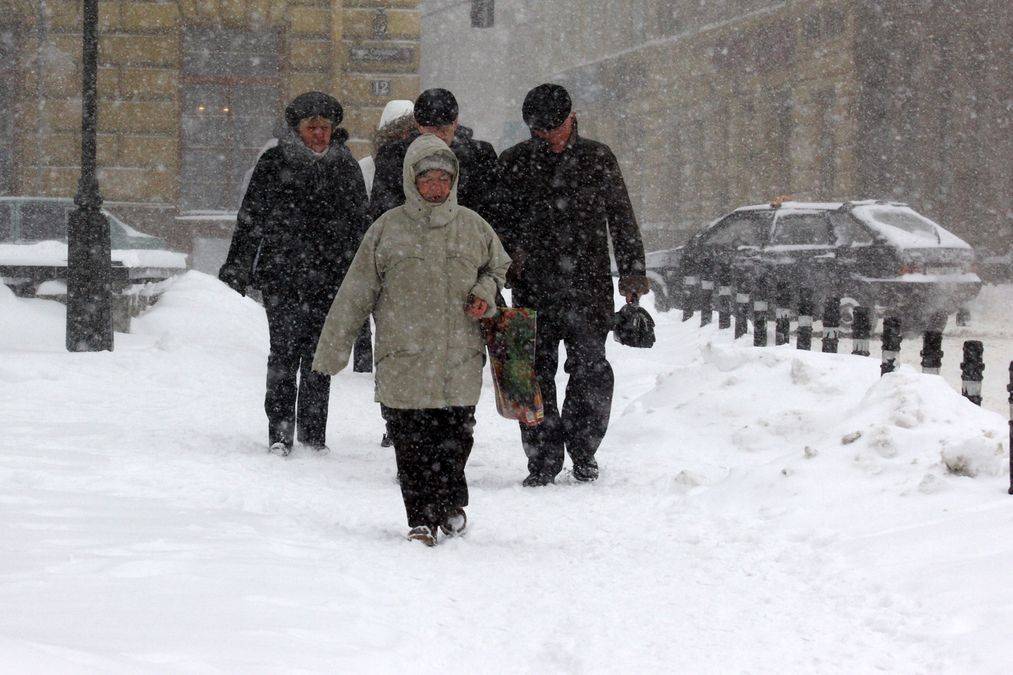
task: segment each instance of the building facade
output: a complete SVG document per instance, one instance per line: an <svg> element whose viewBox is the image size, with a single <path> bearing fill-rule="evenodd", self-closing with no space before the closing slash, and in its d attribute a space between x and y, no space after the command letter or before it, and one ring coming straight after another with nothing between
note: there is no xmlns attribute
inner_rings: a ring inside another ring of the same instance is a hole
<svg viewBox="0 0 1013 675"><path fill-rule="evenodd" d="M209 0L150 1L106 0L100 1L98 160L100 186L108 208L146 231L168 238L172 244L201 258L200 241L228 239L246 176L263 147L282 130L285 103L298 94L313 89L333 94L343 103L352 152L358 157L371 153L370 141L384 104L391 98L414 98L418 92L420 18L416 0ZM80 171L81 81L81 2L74 0L3 0L0 11L0 194L74 196Z"/></svg>
<svg viewBox="0 0 1013 675"><path fill-rule="evenodd" d="M1011 102L1013 98L1013 69L1008 38L1013 31L1008 4L997 0L921 0L917 2L722 0L704 3L663 0L553 0L499 0L495 29L475 31L455 0L427 0L423 4L423 84L454 89L478 131L503 148L527 135L520 121L520 104L527 89L543 81L557 81L571 90L582 131L611 145L620 159L649 249L673 246L711 220L737 206L787 195L810 200L876 198L906 201L983 250L1005 251L1013 247ZM460 66L477 62L485 77L476 78Z"/></svg>

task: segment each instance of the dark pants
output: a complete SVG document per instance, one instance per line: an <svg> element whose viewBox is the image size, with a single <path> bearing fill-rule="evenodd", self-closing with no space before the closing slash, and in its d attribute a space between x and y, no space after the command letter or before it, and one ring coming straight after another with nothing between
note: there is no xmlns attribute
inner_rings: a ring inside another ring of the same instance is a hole
<svg viewBox="0 0 1013 675"><path fill-rule="evenodd" d="M614 384L613 371L605 355L605 343L610 327L604 317L590 316L579 308L567 309L538 309L535 368L544 403L544 421L536 427L521 426L522 443L527 456L529 472L554 477L563 469L564 447L575 465L592 461L608 427ZM560 341L567 351L564 369L569 375L561 415L557 405L556 376Z"/></svg>
<svg viewBox="0 0 1013 675"><path fill-rule="evenodd" d="M435 529L443 522L448 510L453 507L465 507L468 503L468 490L465 477L465 467L473 445L474 406L433 409L396 409L382 406L381 411L386 422L387 432L394 445L398 474L409 526L427 525Z"/></svg>
<svg viewBox="0 0 1013 675"><path fill-rule="evenodd" d="M313 371L311 366L318 339L332 299L327 294L303 292L297 288L263 290L264 303L269 326L270 340L265 407L269 423L269 443L281 442L291 445L293 441L293 429L297 428L298 441L312 445L321 445L325 443L330 381L330 377Z"/></svg>
<svg viewBox="0 0 1013 675"><path fill-rule="evenodd" d="M353 347L353 372L373 372L373 367L372 333L369 319L367 318L358 335Z"/></svg>

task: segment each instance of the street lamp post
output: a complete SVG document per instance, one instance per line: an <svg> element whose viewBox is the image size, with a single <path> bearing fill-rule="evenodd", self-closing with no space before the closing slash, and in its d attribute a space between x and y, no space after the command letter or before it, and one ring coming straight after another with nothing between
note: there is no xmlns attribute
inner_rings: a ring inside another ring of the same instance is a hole
<svg viewBox="0 0 1013 675"><path fill-rule="evenodd" d="M66 347L69 352L113 350L110 289L111 275L111 256L108 221L101 211L102 198L99 191L96 169L98 0L83 0L82 151L81 175L75 200L77 208L68 215L68 270Z"/></svg>

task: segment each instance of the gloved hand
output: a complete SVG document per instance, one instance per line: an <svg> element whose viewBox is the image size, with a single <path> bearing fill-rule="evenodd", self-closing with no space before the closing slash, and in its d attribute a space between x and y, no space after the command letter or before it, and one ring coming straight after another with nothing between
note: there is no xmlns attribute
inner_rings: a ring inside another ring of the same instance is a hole
<svg viewBox="0 0 1013 675"><path fill-rule="evenodd" d="M620 277L618 287L621 294L625 296L628 302L633 302L638 298L650 292L650 282L647 276L639 275L627 275Z"/></svg>
<svg viewBox="0 0 1013 675"><path fill-rule="evenodd" d="M223 265L219 272L219 279L234 290L241 295L245 296L247 287L249 283L248 275L235 267L231 265Z"/></svg>

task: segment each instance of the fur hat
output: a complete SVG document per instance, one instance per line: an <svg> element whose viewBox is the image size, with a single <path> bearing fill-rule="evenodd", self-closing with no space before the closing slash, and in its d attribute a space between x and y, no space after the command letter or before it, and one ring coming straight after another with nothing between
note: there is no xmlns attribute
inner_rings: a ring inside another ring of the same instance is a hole
<svg viewBox="0 0 1013 675"><path fill-rule="evenodd" d="M422 92L416 100L414 106L414 116L419 126L428 126L439 127L451 124L458 118L459 108L455 97L450 91L440 88L433 88Z"/></svg>
<svg viewBox="0 0 1013 675"><path fill-rule="evenodd" d="M299 95L286 107L285 118L290 127L296 128L301 120L316 117L323 117L330 120L336 128L343 120L343 109L339 102L329 95L318 91L310 91Z"/></svg>
<svg viewBox="0 0 1013 675"><path fill-rule="evenodd" d="M522 107L522 117L530 129L538 131L547 131L557 128L564 123L572 108L571 98L565 88L556 84L546 83L531 89L525 97Z"/></svg>

